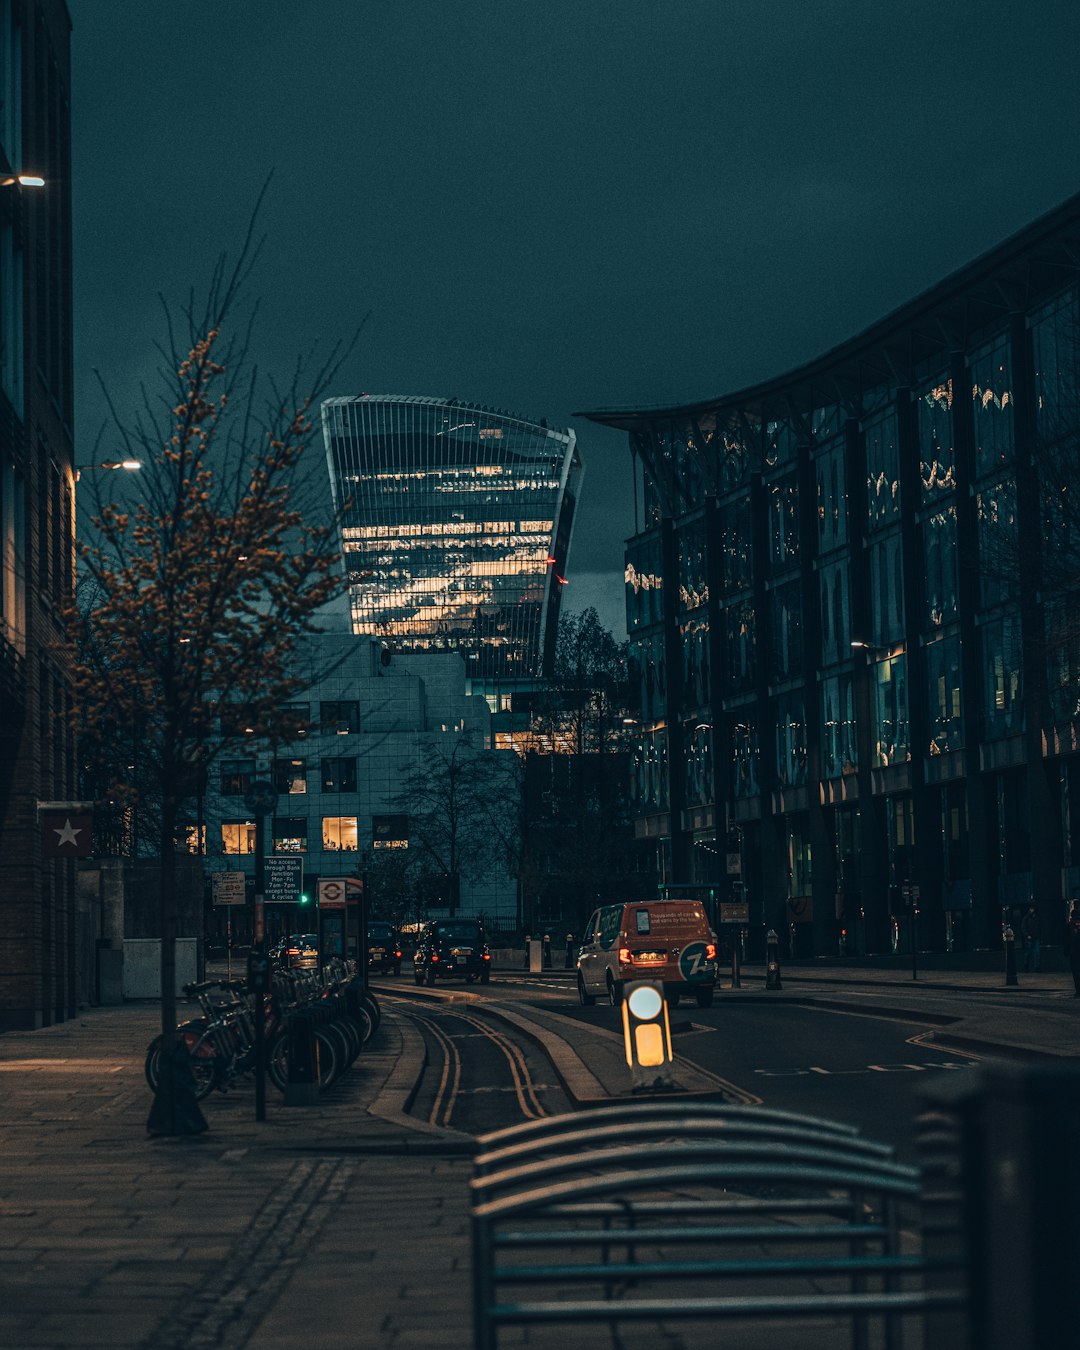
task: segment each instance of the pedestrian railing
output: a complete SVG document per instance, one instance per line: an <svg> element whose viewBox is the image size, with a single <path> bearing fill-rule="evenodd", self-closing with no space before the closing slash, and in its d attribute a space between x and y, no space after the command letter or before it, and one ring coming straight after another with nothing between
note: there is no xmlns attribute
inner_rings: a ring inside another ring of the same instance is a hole
<svg viewBox="0 0 1080 1350"><path fill-rule="evenodd" d="M494 1350L502 1327L658 1321L818 1318L846 1322L854 1350L868 1350L872 1336L888 1349L899 1345L901 1318L959 1302L954 1290L926 1283L930 1265L914 1240L922 1185L919 1169L896 1161L889 1147L863 1139L851 1128L813 1117L764 1109L671 1101L633 1102L529 1123L480 1138L472 1187L475 1347Z"/></svg>

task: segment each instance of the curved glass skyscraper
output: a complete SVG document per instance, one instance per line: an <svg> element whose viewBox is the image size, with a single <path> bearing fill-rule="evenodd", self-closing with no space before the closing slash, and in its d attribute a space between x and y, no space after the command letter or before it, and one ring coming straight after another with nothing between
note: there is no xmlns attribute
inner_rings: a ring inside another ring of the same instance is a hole
<svg viewBox="0 0 1080 1350"><path fill-rule="evenodd" d="M349 576L353 631L383 639L400 652L461 649L471 676L489 684L541 676L550 666L581 466L574 435L479 406L432 397L365 395L327 400L322 406L323 429L334 501L342 523L342 544Z"/></svg>

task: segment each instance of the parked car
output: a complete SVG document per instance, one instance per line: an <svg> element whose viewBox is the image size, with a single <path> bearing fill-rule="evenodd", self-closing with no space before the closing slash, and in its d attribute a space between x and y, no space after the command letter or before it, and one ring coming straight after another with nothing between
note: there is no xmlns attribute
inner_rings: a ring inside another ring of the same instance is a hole
<svg viewBox="0 0 1080 1350"><path fill-rule="evenodd" d="M318 964L318 939L316 934L292 934L283 941L278 959L283 968L287 970L304 969L316 969Z"/></svg>
<svg viewBox="0 0 1080 1350"><path fill-rule="evenodd" d="M700 901L666 900L611 905L596 909L587 923L577 960L577 988L580 1004L591 1007L599 996L616 1005L620 1001L624 984L635 979L662 980L667 998L674 1006L682 996L694 995L699 1006L711 1006L718 967L716 939Z"/></svg>
<svg viewBox="0 0 1080 1350"><path fill-rule="evenodd" d="M434 985L439 978L465 978L468 983L476 981L486 984L490 978L490 953L484 929L477 920L439 920L428 924L421 933L414 956L414 978L416 983Z"/></svg>
<svg viewBox="0 0 1080 1350"><path fill-rule="evenodd" d="M367 926L367 963L369 971L391 972L395 975L400 975L402 959L402 951L398 933L392 924L381 922L369 922Z"/></svg>

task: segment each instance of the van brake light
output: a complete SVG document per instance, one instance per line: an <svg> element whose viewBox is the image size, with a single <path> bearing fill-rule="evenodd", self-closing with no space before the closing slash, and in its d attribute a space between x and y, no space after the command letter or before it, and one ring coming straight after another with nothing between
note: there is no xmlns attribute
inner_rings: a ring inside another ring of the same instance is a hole
<svg viewBox="0 0 1080 1350"><path fill-rule="evenodd" d="M632 955L630 949L623 947L619 949L618 956L620 963L625 964L632 964Z"/></svg>
<svg viewBox="0 0 1080 1350"><path fill-rule="evenodd" d="M710 943L706 945L706 960L712 960L716 959L717 953L717 948L715 944Z"/></svg>

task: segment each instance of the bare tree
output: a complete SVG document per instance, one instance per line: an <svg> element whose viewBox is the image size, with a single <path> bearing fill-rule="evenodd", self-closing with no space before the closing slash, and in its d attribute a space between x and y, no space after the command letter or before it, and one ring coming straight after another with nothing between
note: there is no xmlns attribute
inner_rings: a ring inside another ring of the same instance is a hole
<svg viewBox="0 0 1080 1350"><path fill-rule="evenodd" d="M520 763L514 755L493 753L478 746L469 732L457 734L448 745L436 743L423 762L403 782L394 807L409 816L411 849L415 847L428 878L437 882L440 898L454 915L460 902L461 878L478 879L494 866L509 867L514 853L520 809Z"/></svg>
<svg viewBox="0 0 1080 1350"><path fill-rule="evenodd" d="M340 351L310 373L299 361L287 388L263 381L249 359L251 320L241 321L242 297L257 251L250 233L235 265L218 262L203 306L190 299L182 311L182 337L168 312L157 396L144 389L141 407L125 418L109 400L112 432L121 438L125 455L141 462L135 506L101 500L78 550L92 603L71 613L78 656L76 680L85 747L107 768L107 796L144 817L151 815L160 864L162 1030L166 1047L175 1046L176 859L183 808L199 795L212 761L250 739L283 734L281 707L306 684L293 661L299 641L316 629L316 611L345 584L331 522L309 515L302 470L315 454L311 408L337 367ZM164 1055L161 1084L147 1127L154 1133L189 1133L206 1127L195 1104L178 1098L172 1055Z"/></svg>

